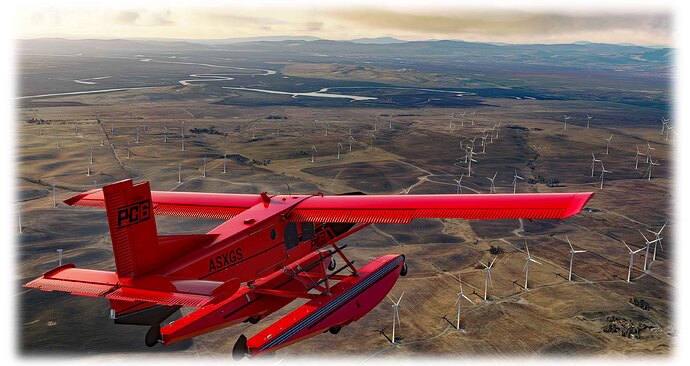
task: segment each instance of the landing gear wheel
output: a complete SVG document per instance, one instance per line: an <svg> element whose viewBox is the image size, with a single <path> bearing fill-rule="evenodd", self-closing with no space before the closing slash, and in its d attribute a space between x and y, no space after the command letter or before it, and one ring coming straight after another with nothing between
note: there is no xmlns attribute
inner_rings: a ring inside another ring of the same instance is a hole
<svg viewBox="0 0 690 366"><path fill-rule="evenodd" d="M407 265L408 264L404 263L401 269L400 274L402 276L406 276L406 275L408 271Z"/></svg>
<svg viewBox="0 0 690 366"><path fill-rule="evenodd" d="M234 360L238 361L245 357L245 356L247 352L247 340L246 336L242 334L238 339L235 344L232 351L232 356Z"/></svg>
<svg viewBox="0 0 690 366"><path fill-rule="evenodd" d="M248 322L252 324L257 324L260 320L260 318L258 317L251 317L247 319Z"/></svg>
<svg viewBox="0 0 690 366"><path fill-rule="evenodd" d="M340 326L335 326L337 327L331 327L329 330L330 333L333 334L338 334L340 332L341 328Z"/></svg>
<svg viewBox="0 0 690 366"><path fill-rule="evenodd" d="M336 267L336 262L335 258L332 258L332 256L329 264L327 268L329 269L327 270L333 271Z"/></svg>
<svg viewBox="0 0 690 366"><path fill-rule="evenodd" d="M160 326L159 324L151 326L151 327L148 331L145 338L145 343L148 347L152 347L159 343L159 341L161 338L160 330Z"/></svg>

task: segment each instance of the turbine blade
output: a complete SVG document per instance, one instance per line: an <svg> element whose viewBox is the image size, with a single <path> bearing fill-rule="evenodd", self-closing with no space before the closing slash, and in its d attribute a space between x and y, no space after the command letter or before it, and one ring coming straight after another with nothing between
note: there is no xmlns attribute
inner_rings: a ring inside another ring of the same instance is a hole
<svg viewBox="0 0 690 366"><path fill-rule="evenodd" d="M666 226L668 222L667 220L659 231L658 234L660 234Z"/></svg>
<svg viewBox="0 0 690 366"><path fill-rule="evenodd" d="M531 261L536 263L540 265L541 265L543 264L535 260L530 258Z"/></svg>
<svg viewBox="0 0 690 366"><path fill-rule="evenodd" d="M474 304L474 303L470 298L463 294L462 295L463 299L464 298L471 303Z"/></svg>
<svg viewBox="0 0 690 366"><path fill-rule="evenodd" d="M574 251L574 249L567 235L566 238L566 239L571 249L571 251L575 252Z"/></svg>
<svg viewBox="0 0 690 366"><path fill-rule="evenodd" d="M489 268L492 268L493 265L497 258L498 257L495 257L489 266Z"/></svg>
<svg viewBox="0 0 690 366"><path fill-rule="evenodd" d="M399 298L398 302L395 304L397 305L399 304L401 300L404 295L404 290Z"/></svg>
<svg viewBox="0 0 690 366"><path fill-rule="evenodd" d="M631 253L633 252L631 248L628 246L626 242L622 240L623 243L630 252Z"/></svg>
<svg viewBox="0 0 690 366"><path fill-rule="evenodd" d="M576 253L583 253L588 251L585 250L577 250L572 252Z"/></svg>
<svg viewBox="0 0 690 366"><path fill-rule="evenodd" d="M646 242L649 242L648 238L638 229L638 232L642 235Z"/></svg>

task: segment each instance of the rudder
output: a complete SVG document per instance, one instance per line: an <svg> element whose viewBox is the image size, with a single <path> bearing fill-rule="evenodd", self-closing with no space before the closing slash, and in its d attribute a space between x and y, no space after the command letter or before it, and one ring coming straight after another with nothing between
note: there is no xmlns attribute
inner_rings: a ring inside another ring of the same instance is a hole
<svg viewBox="0 0 690 366"><path fill-rule="evenodd" d="M141 276L159 268L162 264L158 249L158 237L151 199L150 187L148 182L133 184L132 180L128 179L108 185L103 187L103 192L115 261L118 277L136 277Z"/></svg>

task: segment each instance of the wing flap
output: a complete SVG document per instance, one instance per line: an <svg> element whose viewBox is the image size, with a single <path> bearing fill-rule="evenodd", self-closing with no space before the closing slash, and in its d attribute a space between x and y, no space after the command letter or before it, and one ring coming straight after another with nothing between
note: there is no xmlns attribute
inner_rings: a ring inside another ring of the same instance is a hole
<svg viewBox="0 0 690 366"><path fill-rule="evenodd" d="M416 218L456 218L468 220L524 219L563 219L580 212L593 193L540 193L532 194L446 195L346 196L314 196L302 202L290 214L287 219L291 221L354 223L372 223L405 224Z"/></svg>
<svg viewBox="0 0 690 366"><path fill-rule="evenodd" d="M177 305L195 307L201 307L213 299L213 296L184 293L178 293L135 288L125 287L119 288L104 297L113 300L138 301L142 301L171 306Z"/></svg>

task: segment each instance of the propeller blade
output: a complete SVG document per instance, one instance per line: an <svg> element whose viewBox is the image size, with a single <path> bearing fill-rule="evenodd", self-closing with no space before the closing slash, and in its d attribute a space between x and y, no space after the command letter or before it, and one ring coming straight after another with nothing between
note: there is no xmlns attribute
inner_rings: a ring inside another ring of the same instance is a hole
<svg viewBox="0 0 690 366"><path fill-rule="evenodd" d="M667 220L665 223L659 231L658 234L660 234L663 230L667 224L668 222Z"/></svg>
<svg viewBox="0 0 690 366"><path fill-rule="evenodd" d="M535 260L530 258L531 261L536 263L540 265L541 265L543 264Z"/></svg>
<svg viewBox="0 0 690 366"><path fill-rule="evenodd" d="M474 304L474 303L470 298L463 294L462 293L462 297L465 298L465 299L473 304Z"/></svg>
<svg viewBox="0 0 690 366"><path fill-rule="evenodd" d="M649 243L649 239L641 232L642 231L638 229L638 232L642 235L645 240L645 242Z"/></svg>
<svg viewBox="0 0 690 366"><path fill-rule="evenodd" d="M490 284L492 289L494 288L493 283L491 272L490 269L488 273L489 282Z"/></svg>
<svg viewBox="0 0 690 366"><path fill-rule="evenodd" d="M497 258L498 257L495 257L489 266L489 268L492 268L493 265Z"/></svg>
<svg viewBox="0 0 690 366"><path fill-rule="evenodd" d="M642 248L641 248L631 253L634 254L635 254L645 249L644 247Z"/></svg>
<svg viewBox="0 0 690 366"><path fill-rule="evenodd" d="M566 239L570 247L572 252L574 252L574 249L567 235L566 238Z"/></svg>
<svg viewBox="0 0 690 366"><path fill-rule="evenodd" d="M633 253L632 249L628 246L626 242L622 240L623 243L630 252L631 253Z"/></svg>
<svg viewBox="0 0 690 366"><path fill-rule="evenodd" d="M583 253L588 251L585 250L575 250L577 251L573 251L573 253Z"/></svg>
<svg viewBox="0 0 690 366"><path fill-rule="evenodd" d="M397 305L399 304L401 300L404 295L404 290L399 298L398 302L395 304Z"/></svg>

